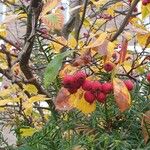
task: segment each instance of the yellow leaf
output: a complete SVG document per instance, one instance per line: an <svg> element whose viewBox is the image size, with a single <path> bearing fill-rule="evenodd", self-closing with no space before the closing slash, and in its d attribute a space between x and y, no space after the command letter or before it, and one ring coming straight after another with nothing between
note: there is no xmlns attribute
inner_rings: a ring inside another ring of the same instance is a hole
<svg viewBox="0 0 150 150"><path fill-rule="evenodd" d="M96 24L95 22L95 27L98 29L100 29L98 28L106 23L106 20L102 18L101 19L97 19ZM97 33L97 30L96 31Z"/></svg>
<svg viewBox="0 0 150 150"><path fill-rule="evenodd" d="M140 43L140 46L144 48L146 45L148 41L149 43L150 34L150 33L146 33L148 34L137 34L137 37L136 35L139 45ZM150 45L150 44L148 44L147 48L148 47L149 49Z"/></svg>
<svg viewBox="0 0 150 150"><path fill-rule="evenodd" d="M11 103L20 102L20 99L18 98L10 98L12 99L8 99L0 100L0 106L7 105L5 104Z"/></svg>
<svg viewBox="0 0 150 150"><path fill-rule="evenodd" d="M33 96L27 100L28 101L23 102L23 107L26 109L24 111L26 115L29 115L27 116L31 115L33 107L33 103L43 101L48 100L50 99L45 97L47 96L43 95L40 95L40 94L36 96Z"/></svg>
<svg viewBox="0 0 150 150"><path fill-rule="evenodd" d="M0 107L0 112L4 112L6 109L4 107Z"/></svg>
<svg viewBox="0 0 150 150"><path fill-rule="evenodd" d="M90 43L90 45L85 48L93 48L101 45L105 40L107 36L107 33L104 32L100 34L100 35L94 42Z"/></svg>
<svg viewBox="0 0 150 150"><path fill-rule="evenodd" d="M130 71L132 67L132 63L129 61L125 61L123 64L124 69L128 72Z"/></svg>
<svg viewBox="0 0 150 150"><path fill-rule="evenodd" d="M100 7L108 2L108 0L102 0L94 1L96 0L91 0L91 1L95 6L99 8Z"/></svg>
<svg viewBox="0 0 150 150"><path fill-rule="evenodd" d="M54 47L54 51L55 53L59 53L62 47L65 47L60 44L56 42L54 42L52 43ZM57 41L64 44L65 45L67 45L67 42L65 38L63 37L56 37L56 41Z"/></svg>
<svg viewBox="0 0 150 150"><path fill-rule="evenodd" d="M44 95L40 95L40 94L36 96L31 96L33 97L29 98L28 103L32 103L42 101L49 100L51 98L46 98L46 96Z"/></svg>
<svg viewBox="0 0 150 150"><path fill-rule="evenodd" d="M113 56L111 55L115 52L114 51L116 45L112 42L108 42L107 49L107 60L108 60Z"/></svg>
<svg viewBox="0 0 150 150"><path fill-rule="evenodd" d="M108 12L106 13L112 16L115 16L115 12L114 11L124 5L123 4L122 2L118 2L114 4L109 7L108 8L106 12Z"/></svg>
<svg viewBox="0 0 150 150"><path fill-rule="evenodd" d="M2 97L9 96L11 93L11 89L8 88L8 89L1 90L0 93L0 97Z"/></svg>
<svg viewBox="0 0 150 150"><path fill-rule="evenodd" d="M145 72L145 67L143 66L141 66L137 68L136 71L137 73L142 74Z"/></svg>
<svg viewBox="0 0 150 150"><path fill-rule="evenodd" d="M38 92L37 88L33 85L32 84L28 84L23 86L24 90L25 91L29 92L31 94L37 94Z"/></svg>
<svg viewBox="0 0 150 150"><path fill-rule="evenodd" d="M141 5L142 18L144 19L150 15L150 4L145 5L147 6Z"/></svg>
<svg viewBox="0 0 150 150"><path fill-rule="evenodd" d="M20 131L22 137L27 137L32 136L36 131L37 133L37 129L33 128L21 128Z"/></svg>
<svg viewBox="0 0 150 150"><path fill-rule="evenodd" d="M88 114L93 112L94 110L95 112L96 107L96 103L95 102L91 104L86 101L85 102L84 96L84 92L82 90L78 90L78 92L74 94L71 95L69 99L69 102L71 106L76 108L85 114Z"/></svg>
<svg viewBox="0 0 150 150"><path fill-rule="evenodd" d="M24 109L25 107L24 112L27 116L31 116L32 111L33 107L32 103L28 103L27 101L24 103L23 104Z"/></svg>
<svg viewBox="0 0 150 150"><path fill-rule="evenodd" d="M22 18L26 19L27 18L27 14L25 13L19 13L18 15L18 19L22 19Z"/></svg>
<svg viewBox="0 0 150 150"><path fill-rule="evenodd" d="M6 26L4 24L0 24L0 35L4 37L6 37Z"/></svg>
<svg viewBox="0 0 150 150"><path fill-rule="evenodd" d="M114 94L115 100L121 112L123 112L129 108L131 104L131 98L130 94L123 81L117 78L113 78Z"/></svg>
<svg viewBox="0 0 150 150"><path fill-rule="evenodd" d="M146 6L149 12L150 12L150 4L149 2ZM149 15L150 15L150 14L149 13Z"/></svg>
<svg viewBox="0 0 150 150"><path fill-rule="evenodd" d="M76 39L72 36L69 36L68 42L68 46L73 49L76 47L77 43Z"/></svg>
<svg viewBox="0 0 150 150"><path fill-rule="evenodd" d="M14 4L19 0L8 0L5 2L8 2L12 4Z"/></svg>
<svg viewBox="0 0 150 150"><path fill-rule="evenodd" d="M85 19L83 23L85 27L89 27L91 25L89 20L87 19Z"/></svg>

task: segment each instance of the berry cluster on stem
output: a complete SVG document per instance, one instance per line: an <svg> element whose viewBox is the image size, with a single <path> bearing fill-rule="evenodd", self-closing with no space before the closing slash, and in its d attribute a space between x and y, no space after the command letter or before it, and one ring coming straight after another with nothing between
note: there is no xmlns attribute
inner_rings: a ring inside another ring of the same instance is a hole
<svg viewBox="0 0 150 150"><path fill-rule="evenodd" d="M63 86L72 94L76 93L78 89L82 88L85 92L84 93L84 98L88 103L92 104L96 100L101 103L105 103L106 99L107 99L107 95L113 92L113 84L110 82L103 82L103 83L99 81L91 80L87 79L87 75L86 73L82 71L79 71L72 75L66 75L63 79ZM134 83L130 80L124 80L124 83L129 91L133 90L134 86ZM108 70L110 71L110 68L108 67L109 68Z"/></svg>

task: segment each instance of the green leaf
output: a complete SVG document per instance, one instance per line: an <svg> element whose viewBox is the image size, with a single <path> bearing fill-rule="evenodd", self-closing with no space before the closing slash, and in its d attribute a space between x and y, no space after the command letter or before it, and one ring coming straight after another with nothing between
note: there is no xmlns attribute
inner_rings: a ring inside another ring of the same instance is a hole
<svg viewBox="0 0 150 150"><path fill-rule="evenodd" d="M57 54L54 58L48 65L46 68L44 75L44 85L46 88L53 82L54 82L58 74L60 69L61 69L63 60L64 58L73 52L74 51L67 51L60 54Z"/></svg>
<svg viewBox="0 0 150 150"><path fill-rule="evenodd" d="M0 82L4 81L3 80L2 76L1 78L0 76Z"/></svg>

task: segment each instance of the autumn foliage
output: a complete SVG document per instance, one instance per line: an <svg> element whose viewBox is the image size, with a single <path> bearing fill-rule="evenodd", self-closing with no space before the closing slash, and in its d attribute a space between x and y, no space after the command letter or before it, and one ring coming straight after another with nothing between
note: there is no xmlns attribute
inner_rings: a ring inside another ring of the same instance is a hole
<svg viewBox="0 0 150 150"><path fill-rule="evenodd" d="M10 150L103 150L108 149L115 150L150 149L150 48L150 1L146 0L128 0L122 1L116 0L112 1L108 0L77 0L73 1L69 0L65 2L58 0L7 0L0 3L6 9L2 13L4 17L0 25L0 113L2 117L2 125L5 127L10 127L16 138L16 144L12 145L1 136L0 139L0 147Z"/></svg>

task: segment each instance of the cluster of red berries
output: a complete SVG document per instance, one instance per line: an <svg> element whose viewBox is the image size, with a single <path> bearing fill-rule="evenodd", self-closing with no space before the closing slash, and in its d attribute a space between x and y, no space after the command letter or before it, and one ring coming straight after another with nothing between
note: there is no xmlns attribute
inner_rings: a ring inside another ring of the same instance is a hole
<svg viewBox="0 0 150 150"><path fill-rule="evenodd" d="M150 3L150 0L142 0L142 4L145 6Z"/></svg>
<svg viewBox="0 0 150 150"><path fill-rule="evenodd" d="M108 94L113 90L113 86L112 83L107 82L105 83L101 83L98 81L93 81L86 79L87 77L86 73L85 73L81 71L78 72L73 75L66 75L63 79L63 83L64 87L68 89L68 90L71 94L76 93L78 89L82 87L83 90L85 91L84 96L85 100L91 104L92 103L96 100L102 103L104 103L106 99L107 95Z"/></svg>
<svg viewBox="0 0 150 150"><path fill-rule="evenodd" d="M86 79L87 77L86 73L82 71L79 71L72 75L66 75L63 79L63 86L69 90L70 94L76 93L78 89L82 87L83 90L85 91L84 96L85 100L91 104L96 100L99 102L104 103L106 101L107 95L108 94L110 94L113 90L113 84L110 82L108 82L102 83L98 81L94 81ZM133 90L134 86L134 83L130 80L124 80L124 83L129 91Z"/></svg>
<svg viewBox="0 0 150 150"><path fill-rule="evenodd" d="M108 94L112 92L113 91L113 87L112 83L109 82L101 83L98 81L85 80L85 81L82 86L82 89L86 91L85 92L84 97L87 102L92 103L96 100L101 103L104 103L106 101L107 95Z"/></svg>
<svg viewBox="0 0 150 150"><path fill-rule="evenodd" d="M75 74L71 75L66 75L63 79L63 83L64 87L68 89L68 90L71 94L76 93L78 89L82 86L87 76L85 72L81 71L76 72Z"/></svg>

